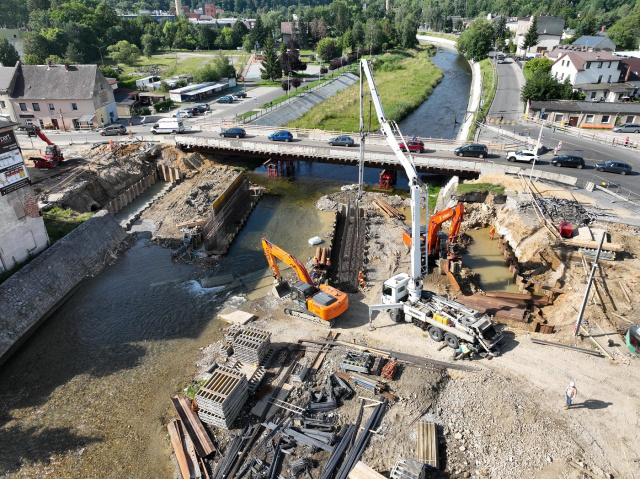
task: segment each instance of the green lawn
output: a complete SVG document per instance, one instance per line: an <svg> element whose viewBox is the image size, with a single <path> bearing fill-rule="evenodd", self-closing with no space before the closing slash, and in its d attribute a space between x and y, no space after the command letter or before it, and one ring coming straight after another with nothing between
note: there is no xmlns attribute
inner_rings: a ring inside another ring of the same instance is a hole
<svg viewBox="0 0 640 479"><path fill-rule="evenodd" d="M495 194L503 194L506 188L502 185L489 183L468 183L466 184L459 184L457 188L457 193L465 193L479 191L486 191L491 192Z"/></svg>
<svg viewBox="0 0 640 479"><path fill-rule="evenodd" d="M427 99L437 84L441 81L443 74L431 61L429 57L432 48L421 47L415 50L394 50L379 57L375 62L374 73L375 82L384 107L387 119L397 121L405 117ZM302 117L288 124L289 127L306 128L315 128L340 131L359 131L359 84L356 83L328 100L315 106ZM372 120L372 129L379 129L379 124L375 116Z"/></svg>
<svg viewBox="0 0 640 479"><path fill-rule="evenodd" d="M93 216L93 213L85 213L81 214L69 209L62 209L55 207L43 213L44 221L46 229L52 244L68 234L89 218Z"/></svg>

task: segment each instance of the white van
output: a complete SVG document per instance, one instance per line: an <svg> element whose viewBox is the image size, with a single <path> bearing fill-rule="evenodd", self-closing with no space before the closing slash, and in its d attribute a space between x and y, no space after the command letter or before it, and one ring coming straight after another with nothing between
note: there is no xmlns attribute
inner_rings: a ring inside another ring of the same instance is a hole
<svg viewBox="0 0 640 479"><path fill-rule="evenodd" d="M158 120L151 129L152 134L165 133L175 134L184 132L185 129L182 120L178 118L166 118Z"/></svg>

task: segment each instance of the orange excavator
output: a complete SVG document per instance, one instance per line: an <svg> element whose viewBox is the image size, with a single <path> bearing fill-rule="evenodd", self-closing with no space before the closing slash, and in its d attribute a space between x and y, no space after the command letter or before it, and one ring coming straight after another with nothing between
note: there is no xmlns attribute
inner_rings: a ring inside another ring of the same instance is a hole
<svg viewBox="0 0 640 479"><path fill-rule="evenodd" d="M270 242L266 238L262 238L262 245L269 265L278 284L277 291L283 282L277 263L277 259L281 260L292 268L298 276L298 281L291 284L291 295L295 304L305 309L303 310L285 309L285 313L299 319L331 327L335 319L346 311L348 307L348 296L343 292L326 284L316 287L307 269L293 256Z"/></svg>
<svg viewBox="0 0 640 479"><path fill-rule="evenodd" d="M427 232L426 251L427 257L452 257L456 255L455 249L462 221L464 217L464 206L463 202L459 202L454 208L449 208L434 214L430 219ZM443 234L439 234L441 225L449 219L452 221L450 230L448 236ZM403 240L410 248L412 243L410 228L403 232ZM421 243L424 242L425 227L422 227L420 234Z"/></svg>

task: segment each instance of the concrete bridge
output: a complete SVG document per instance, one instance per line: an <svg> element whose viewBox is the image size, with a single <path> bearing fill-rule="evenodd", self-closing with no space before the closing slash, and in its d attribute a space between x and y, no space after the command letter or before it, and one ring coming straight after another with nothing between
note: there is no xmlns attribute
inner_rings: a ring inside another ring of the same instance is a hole
<svg viewBox="0 0 640 479"><path fill-rule="evenodd" d="M193 135L176 135L175 143L184 150L210 153L256 157L273 160L306 161L355 166L359 164L359 147L338 147L328 145L327 140L331 137L339 134L317 130L295 131L293 142L270 142L266 137L270 132L247 130L247 137L239 139L214 137L208 132L203 131ZM483 172L493 171L495 166L490 159L457 158L453 153L453 149L464 142L433 140L425 140L426 154L412 154L418 172L434 174L453 175L468 178L476 178ZM366 141L365 166L374 168L403 169L382 135L369 135ZM351 134L355 139L358 135ZM432 141L439 141L437 145Z"/></svg>

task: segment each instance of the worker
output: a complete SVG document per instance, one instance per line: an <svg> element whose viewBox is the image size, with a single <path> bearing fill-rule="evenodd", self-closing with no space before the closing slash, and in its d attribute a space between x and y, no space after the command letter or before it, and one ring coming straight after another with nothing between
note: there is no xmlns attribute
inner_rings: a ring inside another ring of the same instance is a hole
<svg viewBox="0 0 640 479"><path fill-rule="evenodd" d="M146 124L146 116L143 116L142 121L141 119L141 124L144 125Z"/></svg>
<svg viewBox="0 0 640 479"><path fill-rule="evenodd" d="M494 225L490 230L490 239L492 240L494 239L495 231L496 229Z"/></svg>
<svg viewBox="0 0 640 479"><path fill-rule="evenodd" d="M625 147L628 147L629 143L629 137L626 137L625 142Z"/></svg>
<svg viewBox="0 0 640 479"><path fill-rule="evenodd" d="M471 360L471 351L467 344L465 343L461 343L458 349L454 351L454 355L453 359L458 361L458 359L462 360L466 359Z"/></svg>
<svg viewBox="0 0 640 479"><path fill-rule="evenodd" d="M566 402L565 409L569 409L571 407L572 403L577 397L577 389L574 382L571 382L569 386L566 391Z"/></svg>

